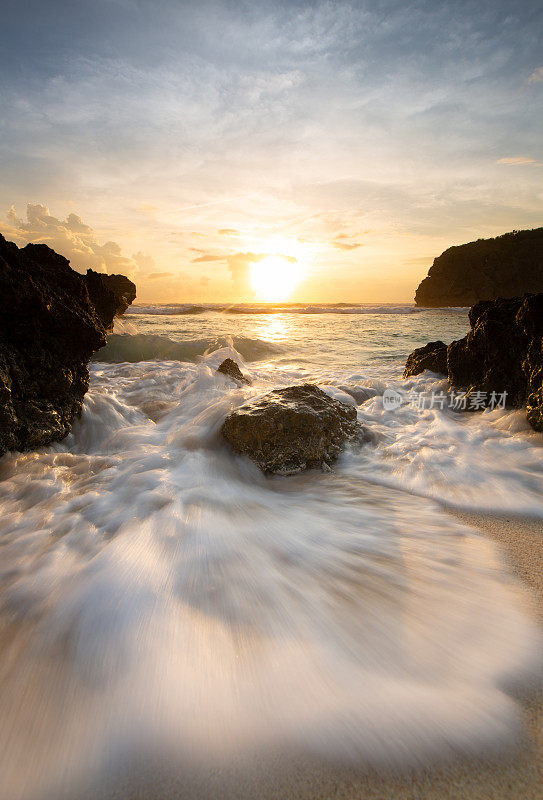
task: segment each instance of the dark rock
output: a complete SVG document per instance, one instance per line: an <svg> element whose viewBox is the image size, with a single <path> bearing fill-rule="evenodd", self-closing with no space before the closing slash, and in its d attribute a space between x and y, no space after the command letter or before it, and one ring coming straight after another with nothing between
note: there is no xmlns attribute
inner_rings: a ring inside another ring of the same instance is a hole
<svg viewBox="0 0 543 800"><path fill-rule="evenodd" d="M507 392L507 406L520 407L525 402L527 382L523 364L528 345L528 340L522 329L517 325L516 316L522 304L522 299L516 298L479 303L470 311L470 323L472 328L465 338L450 344L447 353L448 378L450 386L465 389L468 397L474 392L500 393Z"/></svg>
<svg viewBox="0 0 543 800"><path fill-rule="evenodd" d="M429 343L423 347L415 349L408 358L406 364L403 375L404 378L417 375L427 370L440 374L447 375L447 347L444 342L440 341L429 342Z"/></svg>
<svg viewBox="0 0 543 800"><path fill-rule="evenodd" d="M448 249L435 259L426 277L416 290L415 301L418 306L429 307L458 306L471 306L481 300L520 297L528 293L538 293L543 291L543 227L532 230L514 231L495 238L483 239Z"/></svg>
<svg viewBox="0 0 543 800"><path fill-rule="evenodd" d="M250 384L251 382L241 371L237 363L228 357L220 365L217 369L217 371L227 376L237 382L244 384Z"/></svg>
<svg viewBox="0 0 543 800"><path fill-rule="evenodd" d="M505 403L507 407L519 408L525 405L528 422L536 430L543 431L543 293L519 298L500 299L480 302L471 308L469 315L471 330L463 339L451 343L447 349L447 371L449 387L465 391L467 396L466 407L470 409L469 398L476 392L486 395L486 405L490 404L492 395L499 400L505 391ZM423 348L409 356L406 366L406 375L410 363Z"/></svg>
<svg viewBox="0 0 543 800"><path fill-rule="evenodd" d="M105 328L110 330L115 316L121 316L127 309L136 297L136 285L123 275L109 275L88 269L85 278L87 285L89 296L95 307Z"/></svg>
<svg viewBox="0 0 543 800"><path fill-rule="evenodd" d="M0 454L12 449L23 450L45 445L66 436L76 415L81 411L83 397L88 387L88 361L92 353L104 345L106 338L105 329L89 297L85 278L70 268L68 261L45 245L28 245L22 249L0 237Z"/></svg>
<svg viewBox="0 0 543 800"><path fill-rule="evenodd" d="M516 317L517 326L524 334L527 345L526 353L523 363L523 369L526 380L526 400L525 398L527 420L536 431L543 431L543 294L524 297Z"/></svg>
<svg viewBox="0 0 543 800"><path fill-rule="evenodd" d="M344 444L349 441L360 443L370 438L365 428L358 423L356 409L330 397L315 385L306 384L273 391L263 397L237 409L228 415L221 429L221 433L237 453L246 455L256 462L264 472L287 475L311 468L328 466L339 454Z"/></svg>

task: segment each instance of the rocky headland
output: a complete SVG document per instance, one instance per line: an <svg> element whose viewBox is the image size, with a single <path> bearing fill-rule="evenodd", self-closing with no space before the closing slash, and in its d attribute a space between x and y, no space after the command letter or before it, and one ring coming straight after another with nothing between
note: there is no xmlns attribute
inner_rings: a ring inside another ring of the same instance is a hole
<svg viewBox="0 0 543 800"><path fill-rule="evenodd" d="M543 292L543 227L531 230L515 231L491 239L482 239L466 244L449 248L436 258L426 277L416 290L415 301L417 306L428 307L469 307L482 300L506 299Z"/></svg>
<svg viewBox="0 0 543 800"><path fill-rule="evenodd" d="M124 311L135 295L135 285L123 276L102 276L89 270L86 277L73 270L65 258L43 244L30 244L21 249L0 235L0 455L8 450L28 450L62 439L68 434L76 416L80 414L89 379L88 363L91 356L106 343L106 332L112 325L114 316Z"/></svg>

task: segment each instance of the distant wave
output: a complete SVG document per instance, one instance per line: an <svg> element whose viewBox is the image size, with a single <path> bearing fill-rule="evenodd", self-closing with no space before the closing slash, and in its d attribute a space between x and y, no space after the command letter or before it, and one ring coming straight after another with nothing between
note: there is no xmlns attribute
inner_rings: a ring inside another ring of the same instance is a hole
<svg viewBox="0 0 543 800"><path fill-rule="evenodd" d="M280 313L303 314L407 314L420 313L425 310L410 304L357 304L338 303L334 304L209 304L205 305L199 304L136 305L131 307L129 313L133 315L182 315L199 314L210 312L229 314L275 314Z"/></svg>
<svg viewBox="0 0 543 800"><path fill-rule="evenodd" d="M108 344L94 355L93 361L114 363L158 360L165 361L183 361L196 362L200 356L232 344L246 361L258 361L278 354L284 351L284 347L268 341L246 337L221 337L182 341L177 341L158 334L121 335L113 334L108 337Z"/></svg>

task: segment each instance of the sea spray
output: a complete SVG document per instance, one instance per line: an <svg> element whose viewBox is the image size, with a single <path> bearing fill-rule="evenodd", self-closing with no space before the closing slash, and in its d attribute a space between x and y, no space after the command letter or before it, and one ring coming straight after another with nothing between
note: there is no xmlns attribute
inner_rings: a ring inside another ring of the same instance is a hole
<svg viewBox="0 0 543 800"><path fill-rule="evenodd" d="M264 764L271 754L296 755L342 764L417 765L454 754L490 752L516 739L520 729L519 710L504 688L529 672L539 659L539 638L519 605L518 588L504 572L493 545L452 519L428 500L374 483L394 473L381 465L394 462L394 441L412 439L413 454L418 453L425 418L402 413L392 419L376 395L359 406L360 418L376 428L377 444L343 457L332 474L313 472L289 479L265 477L247 460L233 456L217 434L229 409L296 377L298 368L245 362L232 344L191 362L94 363L83 415L66 441L37 453L6 455L0 462L1 609L9 624L0 665L0 767L9 800L72 797L95 780L115 787L136 764L164 770L166 774L200 775L249 758ZM253 379L251 387L237 388L215 369L225 357L233 357ZM335 381L384 389L387 380L342 371ZM458 431L465 432L458 418L444 415L442 424L453 449ZM494 440L507 458L514 435L502 430ZM332 370L324 369L321 386L332 381ZM396 484L403 480L401 452Z"/></svg>

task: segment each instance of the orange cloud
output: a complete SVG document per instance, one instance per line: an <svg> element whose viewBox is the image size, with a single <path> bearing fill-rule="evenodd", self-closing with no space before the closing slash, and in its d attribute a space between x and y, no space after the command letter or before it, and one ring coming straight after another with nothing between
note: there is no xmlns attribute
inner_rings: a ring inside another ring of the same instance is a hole
<svg viewBox="0 0 543 800"><path fill-rule="evenodd" d="M211 254L206 254L208 255L203 255L192 259L192 263L206 262L219 261L223 261L225 257Z"/></svg>
<svg viewBox="0 0 543 800"><path fill-rule="evenodd" d="M514 157L505 157L500 159L495 163L500 164L513 166L536 165L541 166L535 159L529 157L521 156L516 156Z"/></svg>
<svg viewBox="0 0 543 800"><path fill-rule="evenodd" d="M93 229L74 213L69 214L65 220L58 219L51 214L47 205L39 204L27 204L26 221L18 216L13 205L7 213L8 224L1 227L7 237L15 240L18 244L35 243L44 243L68 259L75 270L85 271L90 267L100 272L121 273L133 277L139 267L138 258L149 258L140 253L134 259L124 255L119 245L112 240L100 245Z"/></svg>

